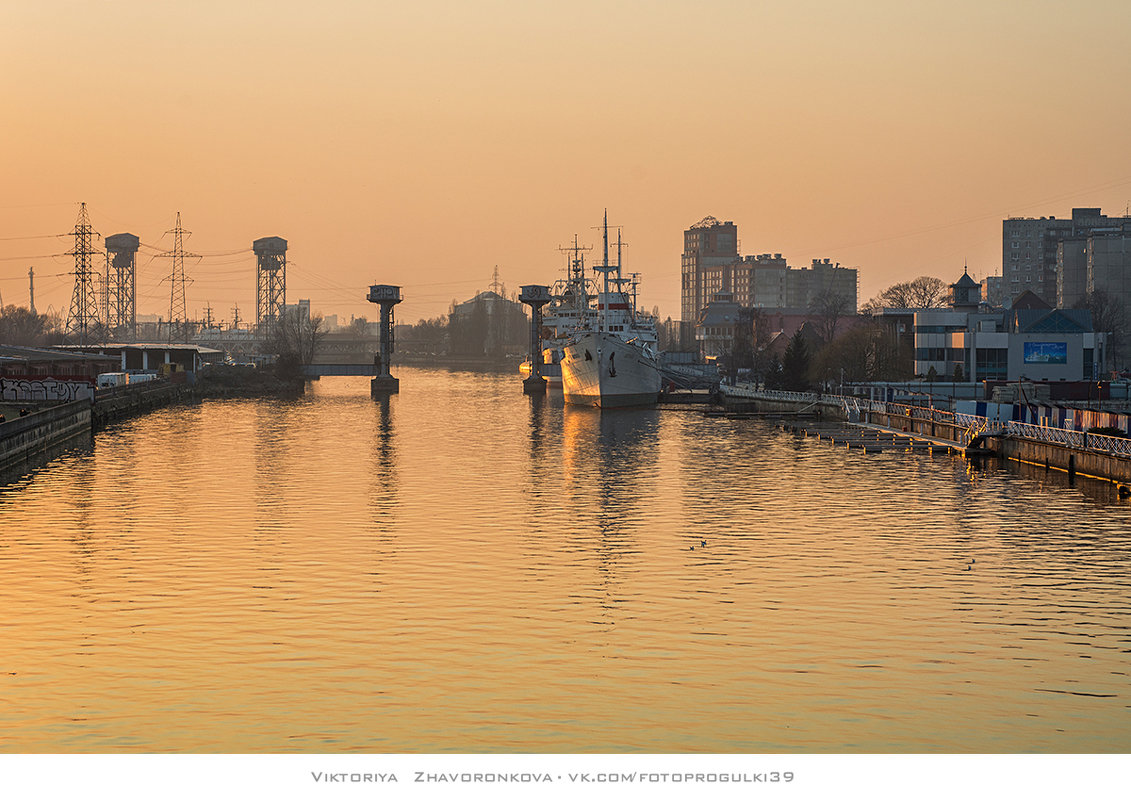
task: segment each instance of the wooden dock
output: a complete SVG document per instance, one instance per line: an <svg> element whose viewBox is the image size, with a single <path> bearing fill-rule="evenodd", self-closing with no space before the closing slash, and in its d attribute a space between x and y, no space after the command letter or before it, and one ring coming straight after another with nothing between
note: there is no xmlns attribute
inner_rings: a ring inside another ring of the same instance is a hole
<svg viewBox="0 0 1131 801"><path fill-rule="evenodd" d="M801 424L790 421L778 421L777 426L783 430L826 442L835 447L858 448L867 453L879 453L891 451L937 454L962 453L964 449L959 443L865 424L833 424L807 423Z"/></svg>

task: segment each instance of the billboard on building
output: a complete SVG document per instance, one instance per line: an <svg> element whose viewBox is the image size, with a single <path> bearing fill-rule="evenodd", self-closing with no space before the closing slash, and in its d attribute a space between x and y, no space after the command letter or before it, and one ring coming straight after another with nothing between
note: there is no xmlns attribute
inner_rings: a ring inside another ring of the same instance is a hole
<svg viewBox="0 0 1131 801"><path fill-rule="evenodd" d="M1057 365L1067 365L1067 342L1024 342L1023 361L1026 364Z"/></svg>

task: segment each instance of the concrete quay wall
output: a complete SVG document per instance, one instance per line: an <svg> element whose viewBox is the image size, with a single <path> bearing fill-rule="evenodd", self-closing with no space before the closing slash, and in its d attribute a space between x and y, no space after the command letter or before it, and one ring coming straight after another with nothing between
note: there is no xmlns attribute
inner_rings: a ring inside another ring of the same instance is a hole
<svg viewBox="0 0 1131 801"><path fill-rule="evenodd" d="M38 456L79 437L89 437L92 425L92 408L89 400L81 400L48 408L26 416L0 423L0 472L13 471L31 462Z"/></svg>
<svg viewBox="0 0 1131 801"><path fill-rule="evenodd" d="M99 391L94 404L88 399L48 407L37 412L0 423L0 475L9 478L24 473L83 438L89 439L94 430L115 421L147 412L153 409L193 397L191 388L186 385L161 382L134 387L125 387L107 392Z"/></svg>
<svg viewBox="0 0 1131 801"><path fill-rule="evenodd" d="M1124 483L1131 483L1131 459L1101 452L1072 448L1061 445L1007 437L987 439L987 445L1002 458L1061 470L1071 474Z"/></svg>
<svg viewBox="0 0 1131 801"><path fill-rule="evenodd" d="M186 384L176 384L165 382L152 382L136 386L128 386L106 392L102 391L96 394L93 410L92 424L95 429L116 421L141 414L156 408L193 397L192 388Z"/></svg>

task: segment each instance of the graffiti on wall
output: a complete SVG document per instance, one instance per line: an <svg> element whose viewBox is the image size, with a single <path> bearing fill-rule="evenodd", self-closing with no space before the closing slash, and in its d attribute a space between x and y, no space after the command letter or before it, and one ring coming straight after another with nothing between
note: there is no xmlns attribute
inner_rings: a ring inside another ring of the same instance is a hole
<svg viewBox="0 0 1131 801"><path fill-rule="evenodd" d="M46 376L10 376L0 378L0 401L35 401L68 402L93 398L94 382L77 377L73 377L62 379Z"/></svg>

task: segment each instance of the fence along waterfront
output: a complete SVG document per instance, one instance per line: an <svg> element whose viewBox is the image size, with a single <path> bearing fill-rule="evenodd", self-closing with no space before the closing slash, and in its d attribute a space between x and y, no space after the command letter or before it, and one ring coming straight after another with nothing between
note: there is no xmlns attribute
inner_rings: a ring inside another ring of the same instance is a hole
<svg viewBox="0 0 1131 801"><path fill-rule="evenodd" d="M852 396L770 390L760 390L738 386L725 388L724 392L730 397L755 400L759 399L813 404L822 403L841 407L850 419L866 412L890 415L900 415L919 420L950 424L965 431L961 445L967 446L979 435L1005 436L1100 453L1131 458L1131 439L1021 422L993 420L986 417L954 412L933 408L864 399Z"/></svg>

